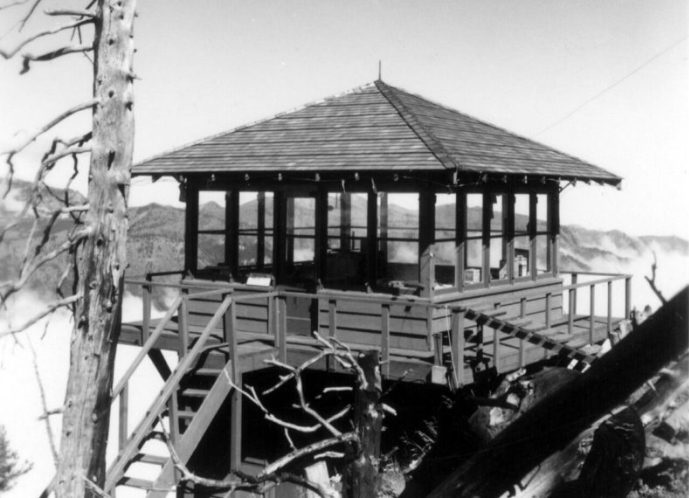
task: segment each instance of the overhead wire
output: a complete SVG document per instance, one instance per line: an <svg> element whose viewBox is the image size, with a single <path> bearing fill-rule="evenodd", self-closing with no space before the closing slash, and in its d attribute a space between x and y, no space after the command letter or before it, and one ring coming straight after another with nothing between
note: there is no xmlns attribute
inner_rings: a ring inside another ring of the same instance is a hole
<svg viewBox="0 0 689 498"><path fill-rule="evenodd" d="M679 45L687 39L687 35L681 38L654 55L616 81L607 86L597 93L580 104L565 115L544 128L535 134L535 136L539 136L544 133L561 124L567 120L583 108L620 84L674 48Z"/></svg>

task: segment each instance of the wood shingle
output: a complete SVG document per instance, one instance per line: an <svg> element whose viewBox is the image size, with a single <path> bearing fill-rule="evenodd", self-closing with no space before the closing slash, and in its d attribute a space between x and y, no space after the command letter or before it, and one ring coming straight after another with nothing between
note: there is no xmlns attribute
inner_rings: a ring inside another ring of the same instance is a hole
<svg viewBox="0 0 689 498"><path fill-rule="evenodd" d="M382 82L377 81L347 93L253 124L213 136L140 162L132 168L135 175L173 175L208 172L299 171L325 172L345 170L360 171L390 171L395 170L450 171L512 175L532 175L588 180L617 184L622 180L614 174L579 159Z"/></svg>

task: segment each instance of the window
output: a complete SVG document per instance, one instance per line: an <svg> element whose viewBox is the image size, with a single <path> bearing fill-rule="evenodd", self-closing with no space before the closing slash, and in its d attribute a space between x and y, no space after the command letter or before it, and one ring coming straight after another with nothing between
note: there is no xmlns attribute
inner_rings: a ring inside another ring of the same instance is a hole
<svg viewBox="0 0 689 498"><path fill-rule="evenodd" d="M339 193L328 193L327 234L327 255L326 286L341 289L359 289L365 281L366 247L367 228L365 209L367 200L364 194ZM351 208L356 205L358 209Z"/></svg>
<svg viewBox="0 0 689 498"><path fill-rule="evenodd" d="M444 285L449 285L454 284L454 276L456 259L455 255L456 239L455 235L456 227L456 194L437 194L435 208L435 280L437 284Z"/></svg>
<svg viewBox="0 0 689 498"><path fill-rule="evenodd" d="M535 232L536 244L536 269L537 275L544 274L552 273L551 250L551 241L548 233L551 214L549 211L549 196L546 194L536 194L536 228Z"/></svg>
<svg viewBox="0 0 689 498"><path fill-rule="evenodd" d="M515 200L514 205L514 256L512 269L513 273L513 278L517 279L530 276L531 251L530 234L531 219L530 218L530 194L526 193L520 193L514 195Z"/></svg>
<svg viewBox="0 0 689 498"><path fill-rule="evenodd" d="M225 238L226 222L226 199L225 192L213 191L200 191L198 198L198 238L197 269L227 267Z"/></svg>
<svg viewBox="0 0 689 498"><path fill-rule="evenodd" d="M490 194L490 200L491 204L490 209L490 231L488 237L490 259L489 263L490 267L490 281L502 281L508 279L507 268L507 241L506 233L508 209L507 205L508 199L508 194Z"/></svg>
<svg viewBox="0 0 689 498"><path fill-rule="evenodd" d="M383 279L390 281L419 281L419 194L379 193L378 198L378 239L379 265L379 273Z"/></svg>
<svg viewBox="0 0 689 498"><path fill-rule="evenodd" d="M483 208L483 194L477 193L466 194L467 226L465 257L464 282L466 285L479 284L483 281Z"/></svg>

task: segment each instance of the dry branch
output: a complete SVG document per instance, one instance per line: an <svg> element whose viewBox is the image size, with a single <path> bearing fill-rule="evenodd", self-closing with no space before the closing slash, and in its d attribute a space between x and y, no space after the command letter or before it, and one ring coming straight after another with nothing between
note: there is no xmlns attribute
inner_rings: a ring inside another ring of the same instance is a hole
<svg viewBox="0 0 689 498"><path fill-rule="evenodd" d="M38 54L26 53L22 55L22 68L19 74L23 74L29 71L31 62L40 62L53 60L66 55L77 53L85 53L93 51L93 45L83 44L72 44Z"/></svg>
<svg viewBox="0 0 689 498"><path fill-rule="evenodd" d="M32 357L32 361L34 372L38 386L41 402L43 412L42 416L45 422L46 431L51 453L55 467L57 467L58 461L58 455L51 423L48 415L49 411L47 407L47 403L44 386L42 380L38 366L37 357L31 338L27 335L27 341Z"/></svg>
<svg viewBox="0 0 689 498"><path fill-rule="evenodd" d="M77 302L82 297L79 293L65 298L61 299L52 303L45 309L28 320L23 325L1 332L0 333L0 338L10 335L14 335L23 331L24 331L42 319L51 314L60 308L69 306Z"/></svg>
<svg viewBox="0 0 689 498"><path fill-rule="evenodd" d="M24 47L34 41L43 37L53 35L66 30L73 29L86 24L93 22L92 19L83 19L78 21L63 25L37 33L25 39L12 49L8 50L0 49L0 56L6 59L9 59L13 57Z"/></svg>
<svg viewBox="0 0 689 498"><path fill-rule="evenodd" d="M655 280L656 280L657 262L655 251L653 253L653 262L651 268L652 273L651 277L643 276L648 283L654 293L658 298L662 304L666 304L667 302L661 291L657 288Z"/></svg>

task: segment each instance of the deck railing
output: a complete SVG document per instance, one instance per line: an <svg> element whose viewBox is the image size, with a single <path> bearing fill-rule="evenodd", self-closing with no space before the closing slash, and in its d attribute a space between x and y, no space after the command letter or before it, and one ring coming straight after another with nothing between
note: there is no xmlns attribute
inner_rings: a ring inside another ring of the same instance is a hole
<svg viewBox="0 0 689 498"><path fill-rule="evenodd" d="M243 284L209 282L196 280L175 282L156 281L158 277L173 275L182 272L161 272L127 280L127 284L141 286L143 290L142 349L113 391L114 397L122 397L121 405L126 405L126 383L141 362L149 353L169 322L176 316L179 340L178 351L181 357L186 355L189 344L189 303L194 300L214 296L233 296L223 321L223 345L228 345L231 355L236 350L237 310L236 303L265 302L267 307L266 337L273 343L278 359L286 361L289 338L287 301L290 297L318 302L316 328L326 336L338 339L341 304L345 302L379 306L380 336L377 344L366 344L381 351L381 373L386 376L390 374L391 337L395 332L391 326L391 309L402 306L407 310L417 310L417 317L425 313L429 318L425 336L425 347L417 352L431 356L435 365L443 365L444 345L449 345L449 353L456 383L462 384L465 342L466 307L462 303L436 302L431 298L408 295L395 296L381 293L362 294L326 289L315 292L307 292L274 287L265 288L248 286ZM569 282L561 288L562 296L568 304L568 312L564 320L553 317L553 300L560 297L558 292L547 291L544 297L545 303L543 321L546 328L567 325L567 333L572 334L577 321L587 319L590 343L594 341L594 330L600 323L601 316L596 315L596 294L607 292L605 320L607 333L613 332L613 285L624 281L624 317L629 315L631 303L631 275L584 272L562 272L571 275ZM174 289L179 293L151 333L152 296L156 294L155 288ZM435 331L432 325L433 310L443 310L447 315L447 330ZM588 289L589 309L587 314L577 314L577 303ZM499 340L493 340L493 353L498 356ZM522 314L518 318L523 318L527 298L522 298ZM238 291L256 291L249 294L237 295ZM505 335L497 328L495 334ZM126 422L121 430L126 433ZM324 302L328 308L321 309Z"/></svg>
<svg viewBox="0 0 689 498"><path fill-rule="evenodd" d="M572 331L576 320L587 316L589 323L589 335L592 340L596 319L596 299L597 289L603 289L606 293L606 308L605 312L606 324L606 329L609 335L613 330L613 286L614 282L624 283L624 318L629 318L631 310L631 274L608 274L597 272L564 271L560 272L570 277L570 283L563 286L563 292L567 292L568 312L568 332ZM588 313L584 315L578 315L579 302L583 289L588 289ZM581 277L587 279L582 281Z"/></svg>

